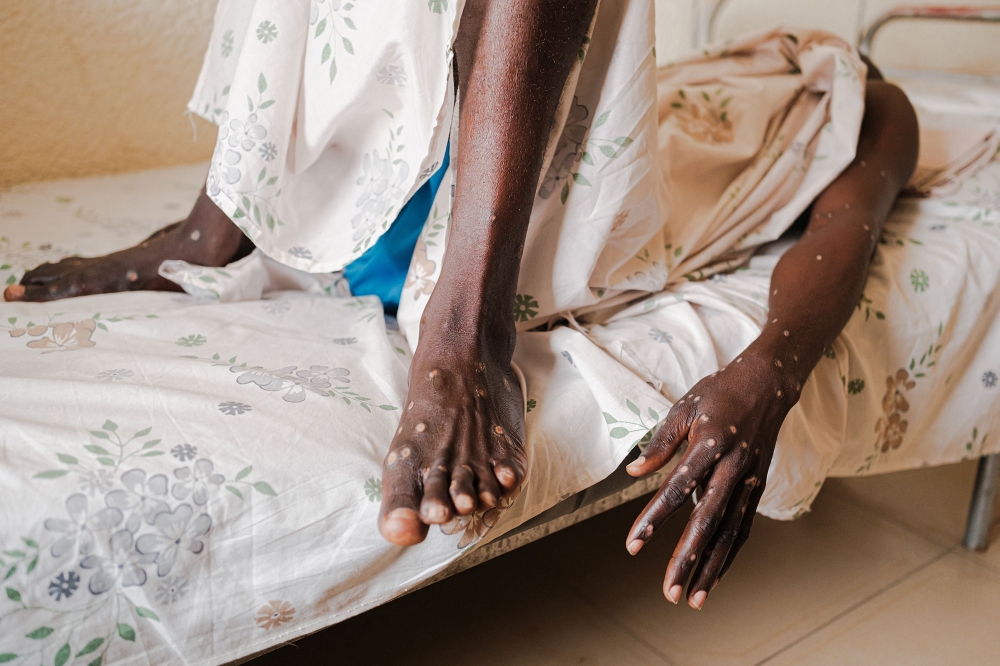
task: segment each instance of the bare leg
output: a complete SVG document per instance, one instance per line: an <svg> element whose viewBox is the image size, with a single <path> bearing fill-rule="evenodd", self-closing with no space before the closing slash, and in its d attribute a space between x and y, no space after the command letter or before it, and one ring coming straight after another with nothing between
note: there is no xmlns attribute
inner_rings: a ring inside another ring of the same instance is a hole
<svg viewBox="0 0 1000 666"><path fill-rule="evenodd" d="M384 537L395 544L408 545L423 541L429 525L447 522L455 513L466 514L494 506L501 495L513 493L523 480L526 468L521 390L509 369L515 342L513 311L521 255L546 143L565 81L594 14L596 0L469 0L464 10L455 49L460 86L459 147L453 227L440 278L421 321L421 340L411 366L409 396L383 468L383 500L378 524Z"/></svg>
<svg viewBox="0 0 1000 666"><path fill-rule="evenodd" d="M121 291L146 290L178 291L180 287L158 275L158 269L163 260L178 259L205 266L222 266L251 251L254 245L239 229L208 197L203 189L188 218L160 230L137 246L97 258L66 258L55 264L44 264L26 273L18 285L8 286L4 292L5 301L48 301L70 297Z"/></svg>

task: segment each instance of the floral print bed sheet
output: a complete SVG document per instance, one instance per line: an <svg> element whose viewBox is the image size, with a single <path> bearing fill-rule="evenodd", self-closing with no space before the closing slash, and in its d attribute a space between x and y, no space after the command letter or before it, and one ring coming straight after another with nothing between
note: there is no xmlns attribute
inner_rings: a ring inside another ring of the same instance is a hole
<svg viewBox="0 0 1000 666"><path fill-rule="evenodd" d="M608 475L665 411L667 401L577 331L524 334L516 356L526 375L531 480L505 509L465 518L433 530L424 546L408 549L391 546L376 531L381 464L397 422L410 354L405 340L385 319L377 299L348 297L321 278L313 291L266 292L265 298L222 303L180 293L128 293L93 296L45 304L0 304L0 664L223 663L292 639L391 600L477 546ZM204 164L120 176L16 186L0 198L0 282L16 281L27 267L70 254L99 254L133 244L186 212L205 178Z"/></svg>

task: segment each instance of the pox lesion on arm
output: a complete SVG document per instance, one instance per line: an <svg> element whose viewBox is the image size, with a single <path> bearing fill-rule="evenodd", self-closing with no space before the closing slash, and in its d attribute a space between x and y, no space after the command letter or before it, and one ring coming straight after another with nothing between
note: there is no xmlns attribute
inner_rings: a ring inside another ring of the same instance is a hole
<svg viewBox="0 0 1000 666"><path fill-rule="evenodd" d="M862 292L883 225L898 194L912 174L917 159L918 131L915 112L901 89L885 81L871 64L866 89L866 106L855 159L814 201L801 239L781 257L771 278L768 319L759 337L729 365L699 382L674 405L647 449L627 470L635 476L650 474L674 457L684 440L689 444L682 460L636 520L626 540L626 548L635 555L656 529L684 503L694 487L701 484L706 491L696 506L668 564L663 588L666 598L677 604L687 583L687 604L700 610L748 538L782 422L799 397L804 384L826 348L846 325Z"/></svg>

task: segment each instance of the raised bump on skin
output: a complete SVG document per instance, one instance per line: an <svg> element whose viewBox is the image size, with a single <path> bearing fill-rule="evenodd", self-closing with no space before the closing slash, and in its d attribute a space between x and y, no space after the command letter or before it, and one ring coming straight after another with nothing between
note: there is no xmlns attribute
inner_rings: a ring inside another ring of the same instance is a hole
<svg viewBox="0 0 1000 666"><path fill-rule="evenodd" d="M696 402L700 401L701 397L699 396L694 396L692 400L694 401L692 402Z"/></svg>
<svg viewBox="0 0 1000 666"><path fill-rule="evenodd" d="M405 458L409 457L411 453L411 449L409 447L405 447L400 450L400 453L401 457Z"/></svg>
<svg viewBox="0 0 1000 666"><path fill-rule="evenodd" d="M880 176L883 177L887 176L886 175L886 172L883 170L880 171Z"/></svg>
<svg viewBox="0 0 1000 666"><path fill-rule="evenodd" d="M866 232L869 231L870 231L870 227L867 225L863 225L863 227Z"/></svg>
<svg viewBox="0 0 1000 666"><path fill-rule="evenodd" d="M783 333L783 334L785 337L789 337L790 334L788 330L784 330Z"/></svg>
<svg viewBox="0 0 1000 666"><path fill-rule="evenodd" d="M691 554L689 558L689 561L694 562L696 558L696 556L695 554Z"/></svg>
<svg viewBox="0 0 1000 666"><path fill-rule="evenodd" d="M126 273L126 277L128 281L133 282L137 281L138 277L137 271L131 270Z"/></svg>
<svg viewBox="0 0 1000 666"><path fill-rule="evenodd" d="M755 455L759 454L761 449L757 448L755 450Z"/></svg>
<svg viewBox="0 0 1000 666"><path fill-rule="evenodd" d="M772 318L772 323L777 323L779 319L775 318L773 320Z"/></svg>
<svg viewBox="0 0 1000 666"><path fill-rule="evenodd" d="M443 465L437 465L436 467L437 471L443 472L447 472L448 471L446 467Z"/></svg>
<svg viewBox="0 0 1000 666"><path fill-rule="evenodd" d="M849 203L845 203L845 209L850 209L850 205Z"/></svg>
<svg viewBox="0 0 1000 666"><path fill-rule="evenodd" d="M706 491L706 495L710 495L714 493L714 488L710 488Z"/></svg>
<svg viewBox="0 0 1000 666"><path fill-rule="evenodd" d="M190 239L193 241L197 241L200 239L201 235L200 230L194 230L190 235Z"/></svg>
<svg viewBox="0 0 1000 666"><path fill-rule="evenodd" d="M822 255L816 255L816 260L822 260Z"/></svg>
<svg viewBox="0 0 1000 666"><path fill-rule="evenodd" d="M483 362L479 362L477 365L477 369L480 371L484 371L485 369L485 365Z"/></svg>
<svg viewBox="0 0 1000 666"><path fill-rule="evenodd" d="M743 359L741 358L743 357L739 357L736 359L736 363L741 363Z"/></svg>
<svg viewBox="0 0 1000 666"><path fill-rule="evenodd" d="M683 474L688 472L690 467L686 465L682 465L678 470L679 473Z"/></svg>
<svg viewBox="0 0 1000 666"><path fill-rule="evenodd" d="M827 218L831 218L833 217L833 213L831 212L827 214Z"/></svg>
<svg viewBox="0 0 1000 666"><path fill-rule="evenodd" d="M505 377L504 380L504 385L506 389L506 390L510 391L511 390L511 386L509 382Z"/></svg>
<svg viewBox="0 0 1000 666"><path fill-rule="evenodd" d="M782 392L779 388L776 392L777 397L781 397L782 396Z"/></svg>
<svg viewBox="0 0 1000 666"><path fill-rule="evenodd" d="M740 446L741 446L742 449L746 449L748 448L748 444L746 441L742 441Z"/></svg>
<svg viewBox="0 0 1000 666"><path fill-rule="evenodd" d="M862 160L860 163L861 167L865 167L866 165L866 161Z"/></svg>
<svg viewBox="0 0 1000 666"><path fill-rule="evenodd" d="M432 381L439 375L439 371L437 369L433 369L428 373L427 378Z"/></svg>
<svg viewBox="0 0 1000 666"><path fill-rule="evenodd" d="M690 487L686 487L682 490L685 495L690 494L691 490L691 488Z"/></svg>
<svg viewBox="0 0 1000 666"><path fill-rule="evenodd" d="M782 363L780 360L776 359L775 362L776 367L780 368L783 367Z"/></svg>
<svg viewBox="0 0 1000 666"><path fill-rule="evenodd" d="M426 424L422 422L420 422L416 424L415 428L414 428L416 432L421 433L425 431L426 429Z"/></svg>
<svg viewBox="0 0 1000 666"><path fill-rule="evenodd" d="M736 434L737 433L737 429L735 425L731 425L729 429L732 434Z"/></svg>
<svg viewBox="0 0 1000 666"><path fill-rule="evenodd" d="M711 448L715 446L716 442L717 441L713 438L708 438L705 442L706 447ZM733 429L733 432L735 432L735 429Z"/></svg>
<svg viewBox="0 0 1000 666"><path fill-rule="evenodd" d="M721 457L721 453L716 453L714 457L715 460L719 460Z"/></svg>
<svg viewBox="0 0 1000 666"><path fill-rule="evenodd" d="M687 401L686 400L682 398L683 399L679 400L677 404L683 404Z"/></svg>
<svg viewBox="0 0 1000 666"><path fill-rule="evenodd" d="M480 388L477 389L477 394L481 397L485 397L486 395L486 393L484 389Z"/></svg>
<svg viewBox="0 0 1000 666"><path fill-rule="evenodd" d="M798 356L793 354L793 360L796 362L798 362Z"/></svg>
<svg viewBox="0 0 1000 666"><path fill-rule="evenodd" d="M387 466L391 466L397 461L397 456L395 452L390 452L386 458L386 462Z"/></svg>
<svg viewBox="0 0 1000 666"><path fill-rule="evenodd" d="M412 400L407 407L407 410L411 410L413 408L414 404L414 403Z"/></svg>
<svg viewBox="0 0 1000 666"><path fill-rule="evenodd" d="M498 425L497 424L494 428L494 432L499 435L503 434L504 430L502 426Z"/></svg>
<svg viewBox="0 0 1000 666"><path fill-rule="evenodd" d="M402 431L402 426L399 426L398 430L397 428L397 434L400 434Z"/></svg>
<svg viewBox="0 0 1000 666"><path fill-rule="evenodd" d="M697 481L693 479L689 481L689 486L693 488L697 485Z"/></svg>
<svg viewBox="0 0 1000 666"><path fill-rule="evenodd" d="M699 421L706 422L709 420L709 416L706 414L702 414Z"/></svg>

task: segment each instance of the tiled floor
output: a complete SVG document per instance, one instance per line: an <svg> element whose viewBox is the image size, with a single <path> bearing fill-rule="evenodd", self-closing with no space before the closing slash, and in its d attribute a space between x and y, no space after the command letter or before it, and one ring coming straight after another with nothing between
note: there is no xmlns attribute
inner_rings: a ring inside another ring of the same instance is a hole
<svg viewBox="0 0 1000 666"><path fill-rule="evenodd" d="M478 665L731 665L846 664L967 665L1000 663L1000 539L987 554L970 554L960 547L976 463L971 463L862 479L830 480L809 515L790 524L758 518L754 532L737 563L700 612L666 603L660 592L663 571L684 522L680 516L634 559L625 552L623 538L644 499L626 505L263 657L254 666L298 664Z"/></svg>

